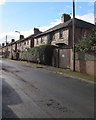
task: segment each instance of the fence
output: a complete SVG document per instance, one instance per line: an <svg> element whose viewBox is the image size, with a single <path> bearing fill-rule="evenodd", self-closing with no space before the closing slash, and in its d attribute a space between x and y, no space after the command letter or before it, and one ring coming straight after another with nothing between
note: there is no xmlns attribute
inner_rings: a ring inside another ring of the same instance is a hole
<svg viewBox="0 0 96 120"><path fill-rule="evenodd" d="M62 49L58 48L60 49L54 49L52 60L52 65L56 67L65 68L70 68L70 50L72 49L65 48L67 49Z"/></svg>

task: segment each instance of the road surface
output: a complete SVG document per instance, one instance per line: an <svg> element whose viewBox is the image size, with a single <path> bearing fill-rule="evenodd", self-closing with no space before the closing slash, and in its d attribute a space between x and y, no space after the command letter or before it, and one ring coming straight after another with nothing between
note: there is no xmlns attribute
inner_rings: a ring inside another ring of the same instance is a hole
<svg viewBox="0 0 96 120"><path fill-rule="evenodd" d="M5 118L93 118L94 116L94 85L86 82L61 75L54 73L44 69L45 68L37 68L33 66L26 64L18 62L14 62L6 60L2 60L4 62L0 61L2 68L2 79L2 117Z"/></svg>

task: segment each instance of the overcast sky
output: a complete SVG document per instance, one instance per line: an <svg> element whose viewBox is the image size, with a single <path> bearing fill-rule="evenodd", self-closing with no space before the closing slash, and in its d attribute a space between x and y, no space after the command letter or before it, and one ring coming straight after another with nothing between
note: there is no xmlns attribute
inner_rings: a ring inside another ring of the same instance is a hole
<svg viewBox="0 0 96 120"><path fill-rule="evenodd" d="M33 28L36 27L43 31L44 31L55 25L59 24L61 21L61 15L64 13L70 14L72 17L72 2L5 2L5 0L0 0L0 36L0 43L5 42L6 34L9 42L12 38L18 40L19 34L15 32L17 30L26 37L31 34L33 34ZM89 22L94 24L94 3L92 2L76 2L76 18L78 18Z"/></svg>

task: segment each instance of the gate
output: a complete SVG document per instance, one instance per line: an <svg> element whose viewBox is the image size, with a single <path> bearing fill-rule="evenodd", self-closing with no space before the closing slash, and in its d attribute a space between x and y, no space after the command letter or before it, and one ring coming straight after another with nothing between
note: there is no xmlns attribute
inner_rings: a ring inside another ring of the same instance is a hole
<svg viewBox="0 0 96 120"><path fill-rule="evenodd" d="M56 67L65 68L70 68L70 49L54 49L52 63L52 65Z"/></svg>

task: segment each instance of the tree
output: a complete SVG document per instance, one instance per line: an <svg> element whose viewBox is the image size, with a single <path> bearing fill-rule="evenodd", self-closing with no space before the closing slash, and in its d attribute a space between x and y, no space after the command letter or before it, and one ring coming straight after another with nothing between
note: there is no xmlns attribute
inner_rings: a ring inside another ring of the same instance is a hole
<svg viewBox="0 0 96 120"><path fill-rule="evenodd" d="M86 52L84 53L91 52L96 53L96 26L93 30L92 34L89 36L85 37L77 44L76 45L76 51L79 52Z"/></svg>

